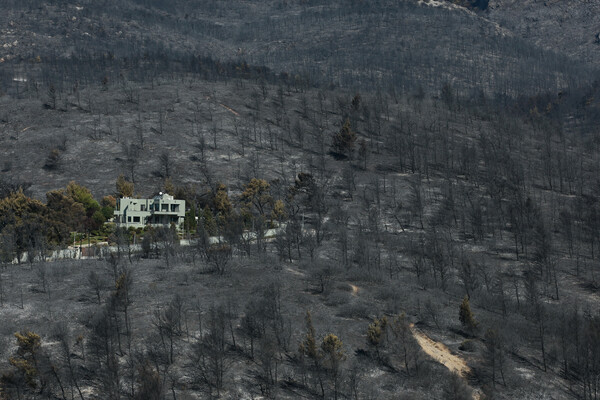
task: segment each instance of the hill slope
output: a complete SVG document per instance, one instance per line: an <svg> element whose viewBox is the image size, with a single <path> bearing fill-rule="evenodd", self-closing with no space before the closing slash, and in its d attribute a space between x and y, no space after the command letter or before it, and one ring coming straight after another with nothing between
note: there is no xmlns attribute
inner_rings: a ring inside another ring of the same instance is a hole
<svg viewBox="0 0 600 400"><path fill-rule="evenodd" d="M600 42L597 37L600 32L600 4L596 1L561 0L534 1L530 0L490 0L488 14L489 18L527 41L543 48L555 50L591 64L600 62Z"/></svg>
<svg viewBox="0 0 600 400"><path fill-rule="evenodd" d="M187 2L139 1L77 2L73 1L43 2L30 0L25 2L9 2L1 18L3 48L0 56L15 69L25 69L30 74L37 70L35 66L20 64L18 60L42 61L46 79L64 79L65 73L55 65L71 58L79 63L102 56L105 60L136 59L171 60L200 55L223 61L245 61L253 65L265 65L278 73L284 71L314 84L333 84L355 89L372 90L378 87L414 91L420 88L436 93L448 82L461 91L482 90L489 94L501 93L512 96L544 90L556 93L566 88L588 84L593 78L589 66L558 52L557 47L548 52L520 37L522 25L502 29L479 14L456 7L442 7L410 0L361 2L347 0L334 3L317 0L305 2L282 1L246 2ZM93 66L83 66L69 73L79 75ZM490 10L491 16L511 15Z"/></svg>

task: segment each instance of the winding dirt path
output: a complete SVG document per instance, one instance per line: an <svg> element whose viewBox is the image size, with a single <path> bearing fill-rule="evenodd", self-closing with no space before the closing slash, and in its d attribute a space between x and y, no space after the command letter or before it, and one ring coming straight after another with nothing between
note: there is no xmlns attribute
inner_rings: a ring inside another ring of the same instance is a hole
<svg viewBox="0 0 600 400"><path fill-rule="evenodd" d="M455 373L466 381L467 377L472 372L464 359L452 353L448 347L442 343L435 341L417 328L412 322L409 326L412 334L423 351L435 361L445 366L450 372ZM352 296L358 296L360 289L356 284L348 283L351 289ZM481 400L481 395L480 391L470 386L472 393L473 400ZM296 275L305 275L303 273L287 266L288 271Z"/></svg>
<svg viewBox="0 0 600 400"><path fill-rule="evenodd" d="M465 360L458 356L451 353L447 346L442 343L434 341L425 334L419 330L411 322L410 328L413 335L424 352L436 361L446 367L450 371L457 374L465 380L471 371ZM480 391L470 386L472 393L473 400L481 400L481 395Z"/></svg>
<svg viewBox="0 0 600 400"><path fill-rule="evenodd" d="M435 341L415 327L414 322L409 325L412 334L423 351L434 360L446 367L449 371L458 375L468 384L466 381L468 376L472 371L464 359L452 353L448 347L442 343ZM358 296L361 289L356 285L348 282L352 296ZM481 395L480 391L468 385L472 392L472 400L481 400ZM286 270L295 275L304 276L305 273L287 266Z"/></svg>
<svg viewBox="0 0 600 400"><path fill-rule="evenodd" d="M465 379L471 371L465 360L458 356L451 353L448 347L441 343L434 341L418 329L411 322L410 326L411 332L425 353L435 360L443 365L452 372L456 373ZM360 288L352 283L349 283L352 295L357 296L359 292Z"/></svg>
<svg viewBox="0 0 600 400"><path fill-rule="evenodd" d="M217 104L223 108L230 112L236 116L240 116L240 114L239 113L228 106L222 103L219 103L215 100L210 97L212 96L205 96L206 100L212 101L212 102Z"/></svg>
<svg viewBox="0 0 600 400"><path fill-rule="evenodd" d="M466 362L461 358L451 353L451 352L443 343L436 342L413 326L415 325L410 323L410 328L413 335L425 353L427 354L435 360L443 365L451 371L458 374L459 376L466 377L471 371Z"/></svg>
<svg viewBox="0 0 600 400"><path fill-rule="evenodd" d="M229 111L233 114L237 116L241 115L240 114L231 108L221 103L219 103L219 105Z"/></svg>

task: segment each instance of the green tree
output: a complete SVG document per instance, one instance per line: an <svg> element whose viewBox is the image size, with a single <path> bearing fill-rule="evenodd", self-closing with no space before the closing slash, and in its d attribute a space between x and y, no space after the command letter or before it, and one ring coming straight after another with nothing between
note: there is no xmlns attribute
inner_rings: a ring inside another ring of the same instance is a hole
<svg viewBox="0 0 600 400"><path fill-rule="evenodd" d="M134 191L134 184L131 182L127 181L123 174L122 174L117 178L116 185L116 193L117 197L121 198L124 197L133 197Z"/></svg>
<svg viewBox="0 0 600 400"><path fill-rule="evenodd" d="M368 326L367 331L367 340L369 345L374 347L376 351L377 358L380 359L380 349L384 344L385 340L385 336L386 330L388 323L387 317L385 316L380 319L375 318L373 322Z"/></svg>
<svg viewBox="0 0 600 400"><path fill-rule="evenodd" d="M44 204L37 200L34 200L28 197L24 194L22 188L17 191L12 193L0 201L0 218L6 218L9 216L21 217L27 214L43 214L46 208Z"/></svg>
<svg viewBox="0 0 600 400"><path fill-rule="evenodd" d="M345 123L343 125L340 130L333 135L332 150L339 155L343 155L351 159L354 151L354 146L357 139L357 135L351 128L350 120L346 119Z"/></svg>
<svg viewBox="0 0 600 400"><path fill-rule="evenodd" d="M114 211L116 207L116 200L114 196L108 195L110 196L104 196L101 201L101 211L105 219L105 221L113 217L114 215Z"/></svg>
<svg viewBox="0 0 600 400"><path fill-rule="evenodd" d="M268 209L273 207L274 202L270 192L270 185L267 181L262 179L252 178L250 182L245 186L241 198L245 208L249 210L255 209L260 216L264 216L268 211Z"/></svg>
<svg viewBox="0 0 600 400"><path fill-rule="evenodd" d="M87 215L84 205L76 201L65 193L64 190L56 190L46 193L47 207L52 215L52 219L60 220L67 226L69 230L81 230L85 223Z"/></svg>
<svg viewBox="0 0 600 400"><path fill-rule="evenodd" d="M343 342L334 334L330 333L324 337L321 346L321 354L323 366L328 373L328 377L333 385L334 399L338 399L339 384L341 373L341 364L346 358L345 352L343 348Z"/></svg>
<svg viewBox="0 0 600 400"><path fill-rule="evenodd" d="M71 181L66 188L66 194L70 197L76 202L82 204L86 210L86 214L90 216L100 209L100 205L98 203L93 197L89 189L83 186L78 184L74 181Z"/></svg>
<svg viewBox="0 0 600 400"><path fill-rule="evenodd" d="M99 228L106 222L108 218L112 216L111 214L108 214L108 209L106 215L102 210L98 210L92 215L91 220L93 229L97 229Z"/></svg>
<svg viewBox="0 0 600 400"><path fill-rule="evenodd" d="M116 200L114 196L110 195L106 196L104 196L101 201L101 206L104 207L112 207L113 209L116 208Z"/></svg>
<svg viewBox="0 0 600 400"><path fill-rule="evenodd" d="M310 359L317 366L319 359L319 355L316 344L315 331L314 327L312 323L312 317L310 311L307 311L305 317L305 323L306 331L302 340L299 346L299 353L304 356Z"/></svg>
<svg viewBox="0 0 600 400"><path fill-rule="evenodd" d="M86 219L84 225L86 229L90 230L99 229L106 220L98 202L93 197L89 189L72 181L67 186L64 193L77 203L81 204L85 209Z"/></svg>
<svg viewBox="0 0 600 400"><path fill-rule="evenodd" d="M285 205L283 201L281 200L276 200L274 203L273 208L271 212L271 219L274 220L279 221L283 221L287 219L287 215Z"/></svg>
<svg viewBox="0 0 600 400"><path fill-rule="evenodd" d="M0 200L0 228L5 246L3 246L3 258L7 259L18 258L26 251L38 252L43 251L47 243L65 243L69 237L69 228L58 214L39 201L27 197L21 189Z"/></svg>
<svg viewBox="0 0 600 400"><path fill-rule="evenodd" d="M175 194L177 190L175 186L170 177L168 177L164 179L163 187L163 191L172 195Z"/></svg>
<svg viewBox="0 0 600 400"><path fill-rule="evenodd" d="M100 211L103 217L103 222L104 222L114 217L114 208L110 207L102 207L102 209Z"/></svg>
<svg viewBox="0 0 600 400"><path fill-rule="evenodd" d="M46 385L45 377L40 372L40 357L41 339L39 335L30 331L14 333L17 343L17 349L14 355L9 358L9 363L15 368L12 372L12 379L10 379L10 375L6 374L2 377L3 385L5 385L7 380L11 380L13 384L18 387L22 385L18 382L24 382L23 389L37 390L41 393Z"/></svg>
<svg viewBox="0 0 600 400"><path fill-rule="evenodd" d="M324 337L321 346L322 355L324 364L327 368L336 368L337 365L346 358L344 349L343 348L343 342L334 334L330 333Z"/></svg>
<svg viewBox="0 0 600 400"><path fill-rule="evenodd" d="M304 333L298 348L299 358L303 382L305 381L308 371L312 376L312 378L318 381L322 394L324 394L323 380L321 374L321 366L320 362L321 356L317 346L315 330L312 321L312 317L310 311L307 311L305 317L305 333Z"/></svg>
<svg viewBox="0 0 600 400"><path fill-rule="evenodd" d="M186 212L184 222L184 226L185 230L189 232L193 232L195 231L197 226L196 217L196 208L195 204L192 203L189 210Z"/></svg>
<svg viewBox="0 0 600 400"><path fill-rule="evenodd" d="M228 216L231 212L233 208L230 200L228 194L227 188L223 183L218 183L213 198L214 208L217 212L219 214L224 217Z"/></svg>

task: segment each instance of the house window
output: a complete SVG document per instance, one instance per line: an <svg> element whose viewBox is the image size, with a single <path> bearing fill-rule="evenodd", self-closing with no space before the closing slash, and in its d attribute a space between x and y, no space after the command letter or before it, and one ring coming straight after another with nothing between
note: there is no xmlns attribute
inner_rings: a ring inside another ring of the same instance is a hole
<svg viewBox="0 0 600 400"><path fill-rule="evenodd" d="M127 217L128 222L131 222L131 217L129 217L131 216Z"/></svg>
<svg viewBox="0 0 600 400"><path fill-rule="evenodd" d="M172 204L171 207L171 212L178 212L179 210L179 205L177 204Z"/></svg>
<svg viewBox="0 0 600 400"><path fill-rule="evenodd" d="M142 211L146 211L146 206L144 205L140 205L140 210Z"/></svg>
<svg viewBox="0 0 600 400"><path fill-rule="evenodd" d="M162 211L164 212L168 212L168 204L163 204L162 207Z"/></svg>
<svg viewBox="0 0 600 400"><path fill-rule="evenodd" d="M133 222L135 223L139 223L140 221L140 217L138 216L134 216L133 218Z"/></svg>

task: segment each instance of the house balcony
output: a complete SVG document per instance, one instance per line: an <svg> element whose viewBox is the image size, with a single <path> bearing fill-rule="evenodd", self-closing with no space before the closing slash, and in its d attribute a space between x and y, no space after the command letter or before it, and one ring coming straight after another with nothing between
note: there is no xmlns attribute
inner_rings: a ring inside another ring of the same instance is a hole
<svg viewBox="0 0 600 400"><path fill-rule="evenodd" d="M150 212L149 210L150 215L167 215L176 216L180 214L180 212L178 211L155 211L151 210Z"/></svg>

